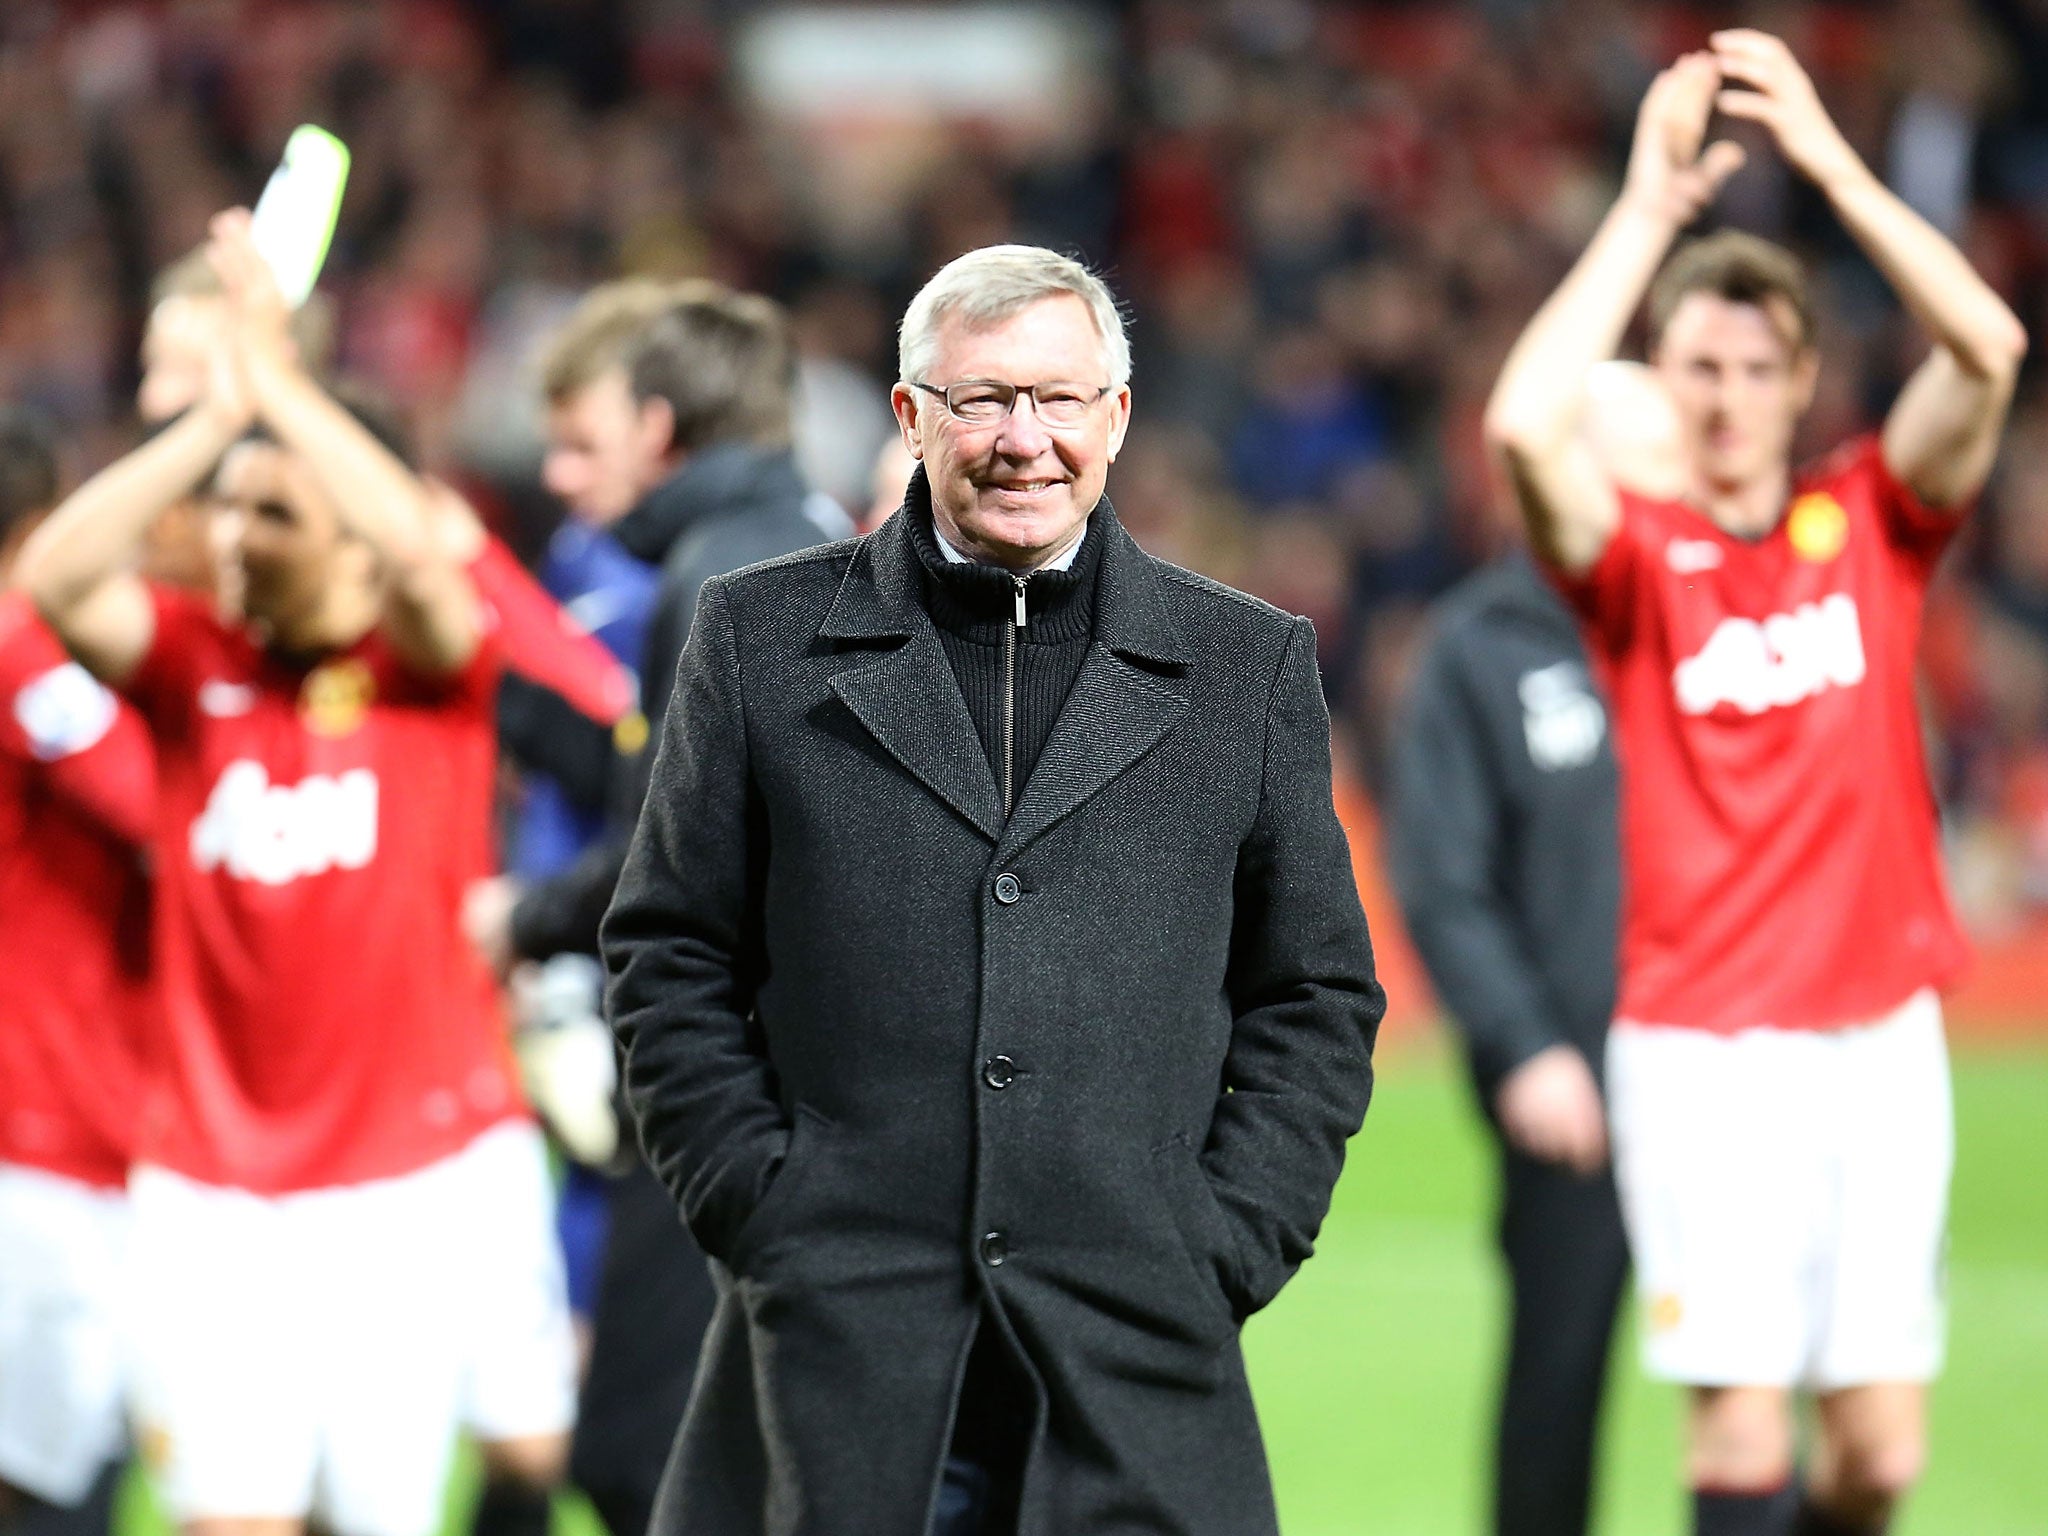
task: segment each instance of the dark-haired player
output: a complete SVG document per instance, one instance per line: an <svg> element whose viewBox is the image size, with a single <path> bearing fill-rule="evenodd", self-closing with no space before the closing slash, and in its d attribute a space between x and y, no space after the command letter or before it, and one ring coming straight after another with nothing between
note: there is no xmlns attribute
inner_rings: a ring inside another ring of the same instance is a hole
<svg viewBox="0 0 2048 1536"><path fill-rule="evenodd" d="M570 619L505 544L489 533L454 488L428 479L435 520L492 610L505 672L522 691L522 700L544 694L554 701L547 715L535 720L534 736L578 719L602 739L632 705L632 678L583 627ZM227 338L228 298L204 246L171 263L155 280L141 352L142 373L136 396L138 414L150 430L160 430L204 396L213 355ZM188 585L209 586L223 573L202 567L204 537L187 526L204 511L189 500L165 511L149 534L155 566L186 576ZM315 380L326 378L331 364L333 316L318 292L285 320L289 354ZM384 405L350 390L343 401L396 447L397 432ZM512 745L515 753L532 744L524 738ZM230 610L235 595L223 593Z"/></svg>
<svg viewBox="0 0 2048 1536"><path fill-rule="evenodd" d="M225 342L210 354L206 394L164 431L73 493L24 552L25 584L76 658L137 703L159 750L156 939L165 1062L143 1117L132 1191L135 1270L148 1277L136 1323L141 1435L175 1513L193 1532L284 1533L312 1518L352 1536L421 1536L437 1526L448 1453L489 1309L537 1291L536 1326L558 1329L556 1349L524 1355L523 1424L494 1425L499 1436L561 1437L573 1411L573 1365L540 1142L520 1108L491 981L456 928L460 891L487 868L497 642L464 559L442 535L426 486L299 368L285 339L283 307L237 213L218 220L211 252L227 296ZM159 509L211 478L216 545L232 563L239 615L131 576L127 561Z"/></svg>
<svg viewBox="0 0 2048 1536"><path fill-rule="evenodd" d="M1642 103L1624 192L1573 270L1511 351L1487 415L1537 548L1560 574L1608 682L1624 779L1625 908L1621 994L1607 1074L1617 1171L1643 1298L1649 1368L1693 1387L1689 1468L1699 1533L1881 1531L1924 1460L1924 1395L1943 1351L1938 1279L1952 1138L1938 988L1955 975L1965 950L1945 894L1912 680L1922 603L1931 572L1989 472L2026 341L2020 324L1951 244L1885 189L1850 148L1781 41L1738 29L1664 71ZM1791 466L1790 445L1817 378L1812 316L1797 262L1765 242L1725 233L1665 256L1742 158L1733 144L1702 145L1714 110L1763 125L1790 166L1813 184L1934 343L1875 435L1850 441L1810 468ZM1578 432L1584 393L1564 386L1612 354L1647 291L1652 364L1679 414L1689 474L1681 494L1661 499L1617 489ZM1817 1432L1803 1490L1794 1484L1791 1396L1814 1394Z"/></svg>

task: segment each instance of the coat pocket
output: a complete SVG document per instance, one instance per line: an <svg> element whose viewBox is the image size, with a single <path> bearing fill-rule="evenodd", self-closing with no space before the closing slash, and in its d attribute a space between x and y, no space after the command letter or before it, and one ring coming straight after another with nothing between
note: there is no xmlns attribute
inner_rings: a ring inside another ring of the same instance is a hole
<svg viewBox="0 0 2048 1536"><path fill-rule="evenodd" d="M727 1248L726 1263L735 1273L745 1273L760 1250L777 1236L801 1193L813 1165L818 1162L836 1128L835 1123L803 1103L796 1104L789 1141L782 1162L760 1199L742 1222Z"/></svg>
<svg viewBox="0 0 2048 1536"><path fill-rule="evenodd" d="M1211 1313L1227 1331L1234 1332L1242 1320L1234 1286L1236 1246L1227 1218L1210 1188L1195 1151L1185 1135L1178 1134L1153 1151L1155 1166L1159 1169L1161 1184L1193 1278Z"/></svg>

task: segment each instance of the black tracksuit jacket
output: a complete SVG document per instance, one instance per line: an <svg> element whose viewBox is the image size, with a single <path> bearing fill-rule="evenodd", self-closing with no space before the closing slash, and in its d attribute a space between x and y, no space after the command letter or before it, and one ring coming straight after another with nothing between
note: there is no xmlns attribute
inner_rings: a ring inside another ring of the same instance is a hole
<svg viewBox="0 0 2048 1536"><path fill-rule="evenodd" d="M1387 844L1392 876L1414 941L1468 1052L1483 1101L1489 1105L1502 1076L1546 1046L1562 1041L1578 1045L1598 1073L1616 993L1616 939L1620 896L1616 770L1605 707L1595 690L1572 616L1526 555L1518 552L1471 576L1443 601L1394 735Z"/></svg>

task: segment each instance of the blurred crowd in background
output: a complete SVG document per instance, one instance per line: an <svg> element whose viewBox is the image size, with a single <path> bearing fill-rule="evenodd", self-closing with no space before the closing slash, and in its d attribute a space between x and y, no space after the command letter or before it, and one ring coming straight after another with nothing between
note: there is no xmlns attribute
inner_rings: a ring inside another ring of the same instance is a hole
<svg viewBox="0 0 2048 1536"><path fill-rule="evenodd" d="M2007 296L2036 336L2048 335L2048 2L2029 0L1698 6L1569 0L1386 4L1267 0L1002 7L767 6L731 0L12 0L0 10L0 396L36 407L57 426L80 475L132 444L136 353L151 275L199 243L214 209L252 199L295 123L319 121L351 144L355 165L328 274L340 367L407 406L428 468L463 485L520 550L537 553L558 513L541 490L536 346L590 284L627 273L710 275L788 304L805 354L799 447L813 482L858 514L868 508L896 370L892 321L924 276L965 248L1015 238L1075 252L1105 273L1133 318L1135 425L1109 489L1146 547L1314 618L1343 755L1370 787L1425 602L1505 538L1504 498L1480 448L1479 412L1508 344L1587 239L1616 186L1636 105L1655 70L1714 26L1738 20L1784 35L1859 150ZM2012 930L2048 908L2048 397L2037 361L2024 382L1999 473L1929 612L1925 668L1962 906L1981 934ZM1806 435L1820 447L1875 422L1923 346L1876 276L1766 147L1758 145L1719 205L1723 219L1792 244L1817 264L1827 368Z"/></svg>

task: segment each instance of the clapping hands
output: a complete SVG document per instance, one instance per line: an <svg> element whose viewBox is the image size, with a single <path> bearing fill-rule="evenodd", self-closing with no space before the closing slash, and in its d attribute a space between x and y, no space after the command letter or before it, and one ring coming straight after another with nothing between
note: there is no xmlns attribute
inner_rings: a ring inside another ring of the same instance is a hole
<svg viewBox="0 0 2048 1536"><path fill-rule="evenodd" d="M1789 164L1805 178L1821 184L1861 163L1823 106L1811 80L1784 42L1769 34L1749 29L1732 29L1713 33L1711 57L1722 81L1712 105L1726 116L1755 122L1766 128Z"/></svg>
<svg viewBox="0 0 2048 1536"><path fill-rule="evenodd" d="M1760 124L1769 132L1790 166L1820 184L1861 163L1823 107L1811 80L1781 39L1751 29L1729 29L1712 34L1709 48L1685 54L1656 77L1639 110L1626 179L1626 196L1645 210L1680 227L1697 218L1746 159L1742 147L1728 140L1706 141L1713 113Z"/></svg>
<svg viewBox="0 0 2048 1536"><path fill-rule="evenodd" d="M267 263L250 237L250 213L237 207L218 214L210 222L206 255L221 283L226 315L219 346L214 349L209 375L209 394L216 409L247 422L260 413L266 388L281 374L297 367L296 347L289 332L290 310Z"/></svg>
<svg viewBox="0 0 2048 1536"><path fill-rule="evenodd" d="M1714 54L1702 51L1685 54L1655 78L1640 107L1627 173L1625 196L1651 213L1680 227L1690 222L1708 206L1725 182L1745 161L1743 148L1726 140L1703 146L1706 132L1723 80Z"/></svg>

